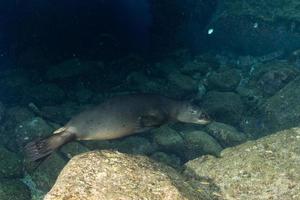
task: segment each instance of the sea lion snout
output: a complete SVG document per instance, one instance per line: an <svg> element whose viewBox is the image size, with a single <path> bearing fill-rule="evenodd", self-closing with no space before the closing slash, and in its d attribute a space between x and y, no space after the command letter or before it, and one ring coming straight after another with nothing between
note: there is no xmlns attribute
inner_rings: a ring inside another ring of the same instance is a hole
<svg viewBox="0 0 300 200"><path fill-rule="evenodd" d="M181 107L178 111L177 116L177 120L181 122L191 123L204 125L210 123L211 121L209 115L202 109L199 106L191 104L192 103L183 103Z"/></svg>
<svg viewBox="0 0 300 200"><path fill-rule="evenodd" d="M198 119L198 124L203 124L203 125L207 124L211 122L211 118L210 117L206 112L202 111L199 116Z"/></svg>

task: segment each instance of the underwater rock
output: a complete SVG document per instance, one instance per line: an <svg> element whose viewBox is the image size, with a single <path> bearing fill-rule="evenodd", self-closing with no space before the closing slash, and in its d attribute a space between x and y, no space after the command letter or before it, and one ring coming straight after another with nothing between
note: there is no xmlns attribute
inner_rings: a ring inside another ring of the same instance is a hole
<svg viewBox="0 0 300 200"><path fill-rule="evenodd" d="M255 88L258 86L252 87L254 88L243 85L241 85L241 86L237 88L237 92L240 96L242 100L246 107L254 110L255 109L259 107L264 103L266 99L265 99L263 94L260 90L259 88Z"/></svg>
<svg viewBox="0 0 300 200"><path fill-rule="evenodd" d="M38 189L36 185L32 179L32 177L27 173L25 173L25 175L21 180L29 189L31 193L31 200L42 200L47 192L44 191L44 192Z"/></svg>
<svg viewBox="0 0 300 200"><path fill-rule="evenodd" d="M7 116L8 118L16 123L20 123L24 121L34 117L34 114L28 109L24 107L19 106L15 106L7 109Z"/></svg>
<svg viewBox="0 0 300 200"><path fill-rule="evenodd" d="M1 180L0 183L0 199L3 200L31 200L31 196L30 191L27 186L20 181L18 180Z"/></svg>
<svg viewBox="0 0 300 200"><path fill-rule="evenodd" d="M235 69L230 69L225 71L217 73L218 72L213 72L208 78L208 87L215 90L224 91L234 91L237 87L239 84L241 80L241 76L239 71Z"/></svg>
<svg viewBox="0 0 300 200"><path fill-rule="evenodd" d="M31 112L27 109L23 107L18 106L12 107L6 109L6 121L5 119L0 127L0 143L4 145L11 150L15 151L18 146L16 138L15 130L16 126L24 121L34 117L33 113Z"/></svg>
<svg viewBox="0 0 300 200"><path fill-rule="evenodd" d="M51 105L63 103L66 99L66 96L63 90L55 84L39 84L41 85L34 86L26 89L24 93L25 97L24 95L23 101L27 103L30 102L32 102L39 105Z"/></svg>
<svg viewBox="0 0 300 200"><path fill-rule="evenodd" d="M169 55L153 65L150 69L151 69L150 74L156 77L160 77L163 78L167 76L169 74L174 72L178 72L178 68L180 68L180 64L183 64L184 62L184 58L188 56L186 55L181 55L182 53L185 54L188 52L180 52L180 50L178 51L175 50L175 51L170 54L172 55Z"/></svg>
<svg viewBox="0 0 300 200"><path fill-rule="evenodd" d="M2 121L5 116L5 107L1 101L0 103L0 123Z"/></svg>
<svg viewBox="0 0 300 200"><path fill-rule="evenodd" d="M300 96L300 77L299 77L292 81L282 89L273 96L267 100L265 104L263 104L261 108L263 115L263 121L265 126L271 131L284 129L292 127L298 126L300 122L300 106L299 102Z"/></svg>
<svg viewBox="0 0 300 200"><path fill-rule="evenodd" d="M173 153L182 154L182 152L184 148L184 141L182 137L178 132L166 125L159 128L152 130L151 133L153 137L153 141L158 145L158 148L164 151L170 152Z"/></svg>
<svg viewBox="0 0 300 200"><path fill-rule="evenodd" d="M95 151L86 153L73 157L61 172L55 184L49 193L45 196L45 200L54 200L71 199L75 200L84 199L103 199L107 200L124 199L128 199L137 200L146 198L156 200L164 199L165 200L199 200L204 199L205 191L201 192L194 190L190 184L184 181L184 179L172 168L153 161L146 157L130 155L112 151Z"/></svg>
<svg viewBox="0 0 300 200"><path fill-rule="evenodd" d="M188 131L182 133L182 137L184 138L184 143L185 143L184 147L184 151L185 159L188 160L194 159L202 155L208 154L212 154L213 155L218 156L219 154L222 150L222 148L215 139L205 132L203 131Z"/></svg>
<svg viewBox="0 0 300 200"><path fill-rule="evenodd" d="M25 167L27 167L33 181L36 185L37 189L42 191L44 192L48 192L54 184L60 172L63 168L65 166L66 162L58 153L53 153L42 162L37 167L29 164L36 164L34 163L26 163L29 165ZM34 170L31 169L33 168Z"/></svg>
<svg viewBox="0 0 300 200"><path fill-rule="evenodd" d="M74 156L79 154L82 153L90 151L90 149L80 143L76 141L66 144L60 148L60 151L63 155L69 159L70 159Z"/></svg>
<svg viewBox="0 0 300 200"><path fill-rule="evenodd" d="M282 88L289 82L295 78L296 76L296 74L291 71L285 71L282 69L280 70L276 70L270 71L266 73L262 76L258 82L259 86L265 94L269 95L273 95L274 94Z"/></svg>
<svg viewBox="0 0 300 200"><path fill-rule="evenodd" d="M295 21L295 22L300 21L300 14L298 11L298 7L300 6L300 2L296 0L259 0L254 2L245 0L222 0L222 3L220 9L224 9L228 12L230 12L226 14L246 15L257 16L263 19L273 21L271 20L282 19L289 19Z"/></svg>
<svg viewBox="0 0 300 200"><path fill-rule="evenodd" d="M210 91L204 96L204 100L202 105L203 109L204 107L210 116L211 115L214 120L226 123L236 125L234 124L238 124L244 111L244 106L242 101L239 95L235 93L231 92L224 92Z"/></svg>
<svg viewBox="0 0 300 200"><path fill-rule="evenodd" d="M46 78L49 80L62 80L82 75L90 71L92 66L85 62L82 62L78 59L72 59L63 62L57 65L51 66L46 73Z"/></svg>
<svg viewBox="0 0 300 200"><path fill-rule="evenodd" d="M198 85L198 89L196 95L194 96L194 100L198 101L196 100L200 101L202 100L207 91L206 85L203 81L203 83L200 82Z"/></svg>
<svg viewBox="0 0 300 200"><path fill-rule="evenodd" d="M15 138L19 146L19 147L23 147L26 143L34 139L41 138L51 135L54 130L54 127L52 127L40 117L33 117L35 118L30 118L16 125L14 132L15 136Z"/></svg>
<svg viewBox="0 0 300 200"><path fill-rule="evenodd" d="M133 136L125 138L118 143L116 147L117 150L124 153L135 154L139 154L148 155L154 152L156 149L150 142L150 141L143 137L136 136Z"/></svg>
<svg viewBox="0 0 300 200"><path fill-rule="evenodd" d="M63 104L52 106L45 106L41 107L41 111L46 114L49 118L58 122L60 122L60 124L64 124L65 123L69 120L76 114L80 112L80 111L85 109L73 102L66 102Z"/></svg>
<svg viewBox="0 0 300 200"><path fill-rule="evenodd" d="M15 153L9 151L5 148L2 146L0 146L0 178L6 178L17 177L21 177L23 173L23 165L22 160L19 155L18 155ZM1 194L0 196L1 198Z"/></svg>
<svg viewBox="0 0 300 200"><path fill-rule="evenodd" d="M249 81L251 86L257 84L257 81L262 78L263 75L271 71L278 71L282 70L283 71L281 72L294 77L298 75L299 75L300 71L292 64L291 64L285 60L272 60L274 61L264 62L258 63L252 66L250 74L251 78Z"/></svg>
<svg viewBox="0 0 300 200"><path fill-rule="evenodd" d="M141 71L135 71L131 73L127 76L126 80L130 85L134 85L137 86L141 85L146 82L148 82L150 78L143 72Z"/></svg>
<svg viewBox="0 0 300 200"><path fill-rule="evenodd" d="M265 130L264 129L263 125L262 116L258 114L257 115L247 116L243 116L242 121L241 119L240 124L239 126L242 132L244 132L248 137L248 139L259 138L261 137Z"/></svg>
<svg viewBox="0 0 300 200"><path fill-rule="evenodd" d="M295 128L282 131L255 141L250 141L240 145L223 150L219 159L212 156L205 156L192 160L185 164L185 174L191 177L197 177L203 181L206 181L216 186L220 189L220 195L224 200L235 199L245 199L249 200L264 199L299 199L300 195L300 184L299 186L300 172L299 164L300 156L299 152L300 140L300 128Z"/></svg>
<svg viewBox="0 0 300 200"><path fill-rule="evenodd" d="M181 159L175 155L171 154L169 154L162 152L156 152L151 155L151 158L157 161L165 164L174 168L180 168L181 164Z"/></svg>
<svg viewBox="0 0 300 200"><path fill-rule="evenodd" d="M232 126L225 124L217 122L212 122L206 126L206 131L214 138L224 147L228 147L237 145L242 143L246 141L247 140L247 136L243 133L238 131L237 129Z"/></svg>
<svg viewBox="0 0 300 200"><path fill-rule="evenodd" d="M127 79L128 89L129 87L131 91L137 91L140 93L151 93L164 95L168 94L167 96L175 98L182 97L187 91L183 89L177 85L172 81L167 80L166 78L169 74L163 74L165 73L160 71L164 69L160 69L159 72L154 72L154 73L158 73L160 72L162 74L156 75L152 74L153 72L154 71L151 71L151 76L143 72L134 72L128 75ZM188 77L189 81L191 78L185 75L184 76L184 77ZM179 72L175 70L176 71L175 73Z"/></svg>
<svg viewBox="0 0 300 200"><path fill-rule="evenodd" d="M78 87L80 88L76 89L76 93L75 94L77 102L82 103L89 103L94 94L93 93L92 91L86 88L85 89L82 85L82 87Z"/></svg>
<svg viewBox="0 0 300 200"><path fill-rule="evenodd" d="M184 74L186 74L192 76L199 72L200 75L204 75L206 74L214 68L216 68L215 65L214 65L210 63L204 62L200 60L196 59L193 60L189 61L187 61L180 69L180 71Z"/></svg>
<svg viewBox="0 0 300 200"><path fill-rule="evenodd" d="M293 65L298 69L300 68L300 49L298 49L294 51L291 53L292 54L288 56L288 62Z"/></svg>
<svg viewBox="0 0 300 200"><path fill-rule="evenodd" d="M68 100L72 102L76 102L80 104L90 104L94 96L94 92L91 90L92 86L91 85L98 84L93 80L89 80L91 81L89 84L85 81L83 81L79 79L77 83L73 83L75 84L67 87L72 89L68 90L68 94L67 92L68 98ZM93 89L95 89L94 87Z"/></svg>
<svg viewBox="0 0 300 200"><path fill-rule="evenodd" d="M300 73L298 69L294 66L290 64L285 61L273 61L271 62L259 64L252 68L251 72L251 76L248 84L247 85L248 88L254 88L259 89L263 96L269 96L273 95L286 85L291 81L295 79Z"/></svg>
<svg viewBox="0 0 300 200"><path fill-rule="evenodd" d="M188 76L176 71L170 73L167 78L170 82L171 83L177 86L178 90L188 91L190 92L197 91L198 87L197 81Z"/></svg>
<svg viewBox="0 0 300 200"><path fill-rule="evenodd" d="M208 39L214 47L230 50L245 55L260 55L267 54L278 51L292 51L300 48L300 30L298 25L300 21L299 8L299 1L295 0L260 0L256 1L238 0L221 0L218 5L219 5L212 19L212 21L208 26L208 30L213 29L214 30L212 34L208 34Z"/></svg>
<svg viewBox="0 0 300 200"><path fill-rule="evenodd" d="M87 140L85 141L81 141L82 144L88 148L92 150L101 150L106 149L117 150L118 144L119 142L116 140Z"/></svg>
<svg viewBox="0 0 300 200"><path fill-rule="evenodd" d="M150 93L163 94L165 90L166 92L167 90L167 81L161 78L151 77L151 78L145 75L144 73L140 72L134 72L130 74L129 74L127 78L127 82L128 82L130 88L134 90L137 90L143 93Z"/></svg>
<svg viewBox="0 0 300 200"><path fill-rule="evenodd" d="M19 104L23 96L23 90L25 86L29 86L30 85L30 81L28 77L28 76L33 75L29 70L21 69L10 69L12 70L1 71L0 74L0 86L1 102L5 103L6 104Z"/></svg>

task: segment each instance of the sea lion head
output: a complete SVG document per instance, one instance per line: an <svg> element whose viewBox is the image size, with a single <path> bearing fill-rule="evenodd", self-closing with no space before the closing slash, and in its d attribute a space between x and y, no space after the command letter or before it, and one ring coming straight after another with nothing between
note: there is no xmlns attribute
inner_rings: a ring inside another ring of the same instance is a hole
<svg viewBox="0 0 300 200"><path fill-rule="evenodd" d="M210 118L205 111L203 111L200 107L189 102L183 102L178 110L177 109L176 119L181 122L189 123L200 124L204 125L209 123L211 122Z"/></svg>

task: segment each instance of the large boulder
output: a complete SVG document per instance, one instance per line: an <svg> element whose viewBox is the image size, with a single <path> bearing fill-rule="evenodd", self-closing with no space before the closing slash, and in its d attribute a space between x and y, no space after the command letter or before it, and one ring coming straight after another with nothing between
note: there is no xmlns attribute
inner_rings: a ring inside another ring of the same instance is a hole
<svg viewBox="0 0 300 200"><path fill-rule="evenodd" d="M185 174L194 178L196 177L203 182L206 181L212 185L219 187L219 195L225 199L223 200L240 199L254 200L259 199L300 199L300 170L299 166L300 156L300 128L295 128L282 131L277 133L260 139L256 141L250 141L235 147L225 149L221 154L221 158L216 158L212 156L205 156L192 160L185 164Z"/></svg>
<svg viewBox="0 0 300 200"><path fill-rule="evenodd" d="M190 160L205 154L219 155L220 151L221 153L222 148L218 142L211 136L207 133L203 131L194 130L192 131L185 131L183 132L184 144L184 155L186 160Z"/></svg>
<svg viewBox="0 0 300 200"><path fill-rule="evenodd" d="M266 101L266 102L262 107L263 116L262 121L263 127L267 129L266 131L271 131L283 129L291 127L298 126L300 122L300 106L299 102L300 96L300 76L298 78L291 82L282 89L277 93Z"/></svg>
<svg viewBox="0 0 300 200"><path fill-rule="evenodd" d="M241 119L242 115L244 111L244 106L242 101L239 95L235 93L231 92L224 92L210 91L204 96L204 100L202 106L202 107L206 109L209 115L213 117L213 119L222 122L235 125L238 124Z"/></svg>
<svg viewBox="0 0 300 200"><path fill-rule="evenodd" d="M55 184L49 193L45 196L45 200L59 200L66 199L71 200L88 199L92 200L101 199L109 200L122 199L129 199L136 200L143 199L162 200L209 199L205 192L200 190L196 191L192 188L190 184L184 181L182 177L172 168L166 166L155 162L146 157L129 155L112 151L93 151L73 157L61 172Z"/></svg>

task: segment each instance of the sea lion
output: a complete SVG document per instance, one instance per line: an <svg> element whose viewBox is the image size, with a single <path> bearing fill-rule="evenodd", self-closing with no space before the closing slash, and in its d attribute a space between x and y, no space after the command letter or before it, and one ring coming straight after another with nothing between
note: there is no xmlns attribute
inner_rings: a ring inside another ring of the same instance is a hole
<svg viewBox="0 0 300 200"><path fill-rule="evenodd" d="M130 95L124 95L111 98L97 106L87 110L75 116L64 126L55 131L54 134L47 138L28 143L25 147L25 152L30 160L35 161L49 155L55 150L67 143L73 140L106 140L119 138L133 134L143 132L160 126L171 121L177 121L198 124L206 124L210 122L208 116L197 106L193 105L187 101L180 101L171 99L163 96L147 94L132 94Z"/></svg>

